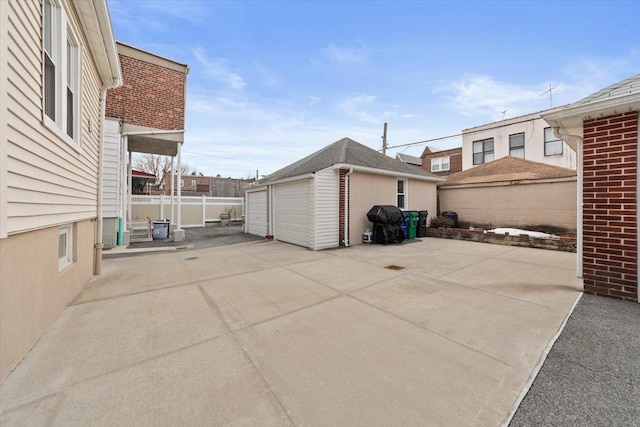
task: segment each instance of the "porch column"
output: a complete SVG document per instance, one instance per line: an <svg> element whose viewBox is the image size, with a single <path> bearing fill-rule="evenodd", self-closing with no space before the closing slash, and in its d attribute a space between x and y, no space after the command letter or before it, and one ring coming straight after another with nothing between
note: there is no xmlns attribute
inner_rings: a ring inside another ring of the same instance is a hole
<svg viewBox="0 0 640 427"><path fill-rule="evenodd" d="M178 175L177 182L178 180L177 191L177 215L176 228L173 235L173 240L177 242L185 240L185 232L181 228L181 183L182 179L181 162L181 147L182 143L178 143L177 150L177 167Z"/></svg>
<svg viewBox="0 0 640 427"><path fill-rule="evenodd" d="M170 188L170 192L171 200L170 198L171 207L171 211L170 218L171 224L175 224L175 172L174 155L171 158L171 172L170 177L171 181Z"/></svg>

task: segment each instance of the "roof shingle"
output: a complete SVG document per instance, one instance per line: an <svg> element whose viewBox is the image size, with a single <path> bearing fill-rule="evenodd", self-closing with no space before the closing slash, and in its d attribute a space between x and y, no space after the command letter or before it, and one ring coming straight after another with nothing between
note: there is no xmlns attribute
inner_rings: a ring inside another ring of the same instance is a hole
<svg viewBox="0 0 640 427"><path fill-rule="evenodd" d="M447 177L445 182L438 185L443 186L484 183L508 181L534 180L569 177L578 176L575 170L545 164L509 156L485 164L453 174Z"/></svg>
<svg viewBox="0 0 640 427"><path fill-rule="evenodd" d="M382 154L349 138L343 138L302 159L295 162L271 174L259 181L260 185L283 179L314 173L337 164L345 164L395 172L424 178L429 177L439 180L437 176Z"/></svg>

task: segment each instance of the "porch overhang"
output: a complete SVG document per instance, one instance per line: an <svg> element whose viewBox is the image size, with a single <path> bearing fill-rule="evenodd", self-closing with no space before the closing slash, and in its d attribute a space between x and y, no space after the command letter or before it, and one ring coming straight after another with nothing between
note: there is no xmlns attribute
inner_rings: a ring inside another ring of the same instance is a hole
<svg viewBox="0 0 640 427"><path fill-rule="evenodd" d="M127 136L128 142L128 151L140 153L155 154L174 157L178 154L178 146L184 142L184 130L165 130L128 124L125 124L123 130L123 136Z"/></svg>

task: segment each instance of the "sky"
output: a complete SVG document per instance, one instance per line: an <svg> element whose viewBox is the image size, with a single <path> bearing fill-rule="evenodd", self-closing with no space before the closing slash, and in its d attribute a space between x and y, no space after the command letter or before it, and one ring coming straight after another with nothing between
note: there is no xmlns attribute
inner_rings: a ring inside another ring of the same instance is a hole
<svg viewBox="0 0 640 427"><path fill-rule="evenodd" d="M571 103L611 84L640 72L640 0L616 1L457 2L415 1L194 1L108 0L115 39L189 66L183 161L205 175L242 178L273 172L346 136L379 151L382 146L383 123L388 122L387 140L390 147L460 134L463 129ZM438 150L461 146L460 136L387 150L392 157L398 152L419 156L427 145ZM546 92L552 86L552 100Z"/></svg>

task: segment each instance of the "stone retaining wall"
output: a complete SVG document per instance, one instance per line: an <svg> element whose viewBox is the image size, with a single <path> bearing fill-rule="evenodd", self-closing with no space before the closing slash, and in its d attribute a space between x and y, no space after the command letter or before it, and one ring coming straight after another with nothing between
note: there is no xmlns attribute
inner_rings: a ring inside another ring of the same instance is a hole
<svg viewBox="0 0 640 427"><path fill-rule="evenodd" d="M576 252L577 243L575 238L562 237L559 239L547 239L531 237L527 235L513 236L493 233L489 232L485 233L484 230L478 229L472 231L465 229L443 229L427 228L426 233L428 237L444 238L458 240L464 240L505 245L555 250L567 252Z"/></svg>

